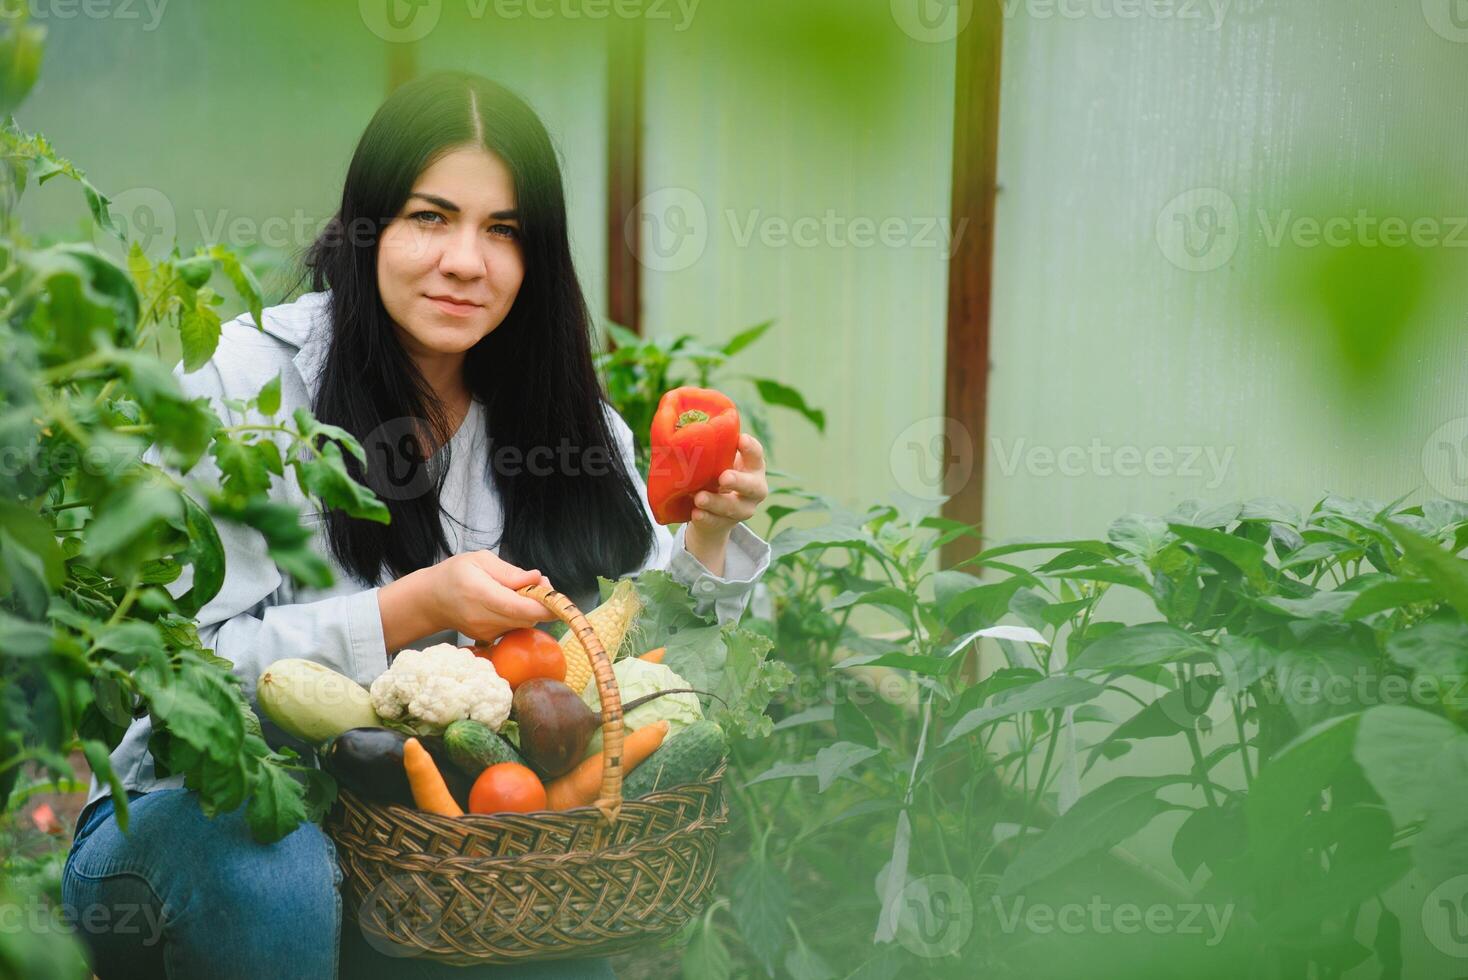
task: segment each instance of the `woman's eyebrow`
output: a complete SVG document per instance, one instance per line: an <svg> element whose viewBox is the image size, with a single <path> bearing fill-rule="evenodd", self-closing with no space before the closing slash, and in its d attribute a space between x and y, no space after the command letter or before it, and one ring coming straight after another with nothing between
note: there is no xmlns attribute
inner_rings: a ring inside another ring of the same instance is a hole
<svg viewBox="0 0 1468 980"><path fill-rule="evenodd" d="M445 210L457 213L461 210L456 204L435 195L419 192L412 192L409 196L423 199ZM491 213L490 217L503 220L519 220L519 213L517 209L506 209Z"/></svg>

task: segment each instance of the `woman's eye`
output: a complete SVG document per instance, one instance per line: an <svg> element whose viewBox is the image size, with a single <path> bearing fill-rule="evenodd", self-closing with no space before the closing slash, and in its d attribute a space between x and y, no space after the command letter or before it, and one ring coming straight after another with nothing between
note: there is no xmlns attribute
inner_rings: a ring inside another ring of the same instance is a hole
<svg viewBox="0 0 1468 980"><path fill-rule="evenodd" d="M427 211L420 211L409 214L409 219L424 224L433 224L438 223L442 220L442 216L435 212Z"/></svg>
<svg viewBox="0 0 1468 980"><path fill-rule="evenodd" d="M503 224L498 224L491 227L491 232L499 236L512 239L518 238L519 234L519 229L514 226Z"/></svg>

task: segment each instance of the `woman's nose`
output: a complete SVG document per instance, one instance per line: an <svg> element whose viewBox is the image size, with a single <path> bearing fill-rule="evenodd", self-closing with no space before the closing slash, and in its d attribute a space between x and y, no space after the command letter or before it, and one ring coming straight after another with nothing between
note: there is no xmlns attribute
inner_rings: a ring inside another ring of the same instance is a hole
<svg viewBox="0 0 1468 980"><path fill-rule="evenodd" d="M440 256L439 267L444 274L451 274L462 279L473 279L484 275L484 258L477 235L472 230L465 233L455 233L445 244L444 249Z"/></svg>

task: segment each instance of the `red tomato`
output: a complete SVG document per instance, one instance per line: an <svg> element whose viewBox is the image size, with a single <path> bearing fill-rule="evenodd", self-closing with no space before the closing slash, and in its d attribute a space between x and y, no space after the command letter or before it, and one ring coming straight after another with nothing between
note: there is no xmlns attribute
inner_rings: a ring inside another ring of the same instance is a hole
<svg viewBox="0 0 1468 980"><path fill-rule="evenodd" d="M522 628L505 632L491 648L475 648L476 655L489 659L499 675L514 690L525 681L535 678L545 678L563 682L567 673L564 655L557 641L544 631L536 628Z"/></svg>
<svg viewBox="0 0 1468 980"><path fill-rule="evenodd" d="M533 771L519 763L507 762L490 766L484 770L476 780L469 794L469 812L483 814L506 812L526 813L547 809L547 790Z"/></svg>

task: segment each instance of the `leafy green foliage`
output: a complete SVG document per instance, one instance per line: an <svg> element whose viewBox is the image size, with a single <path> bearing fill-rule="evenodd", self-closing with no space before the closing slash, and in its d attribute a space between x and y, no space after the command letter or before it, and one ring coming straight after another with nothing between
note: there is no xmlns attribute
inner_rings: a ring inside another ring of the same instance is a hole
<svg viewBox="0 0 1468 980"><path fill-rule="evenodd" d="M789 880L791 932L750 924L748 911L705 922L700 957L716 930L733 959L759 971L818 961L841 975L1064 975L1075 950L1035 944L1008 911L1079 894L1228 910L1228 926L1216 945L1127 942L1114 931L1084 937L1097 970L1146 972L1153 954L1209 975L1329 975L1373 960L1388 974L1401 959L1401 929L1418 910L1391 906L1394 886L1411 873L1434 885L1468 871L1468 733L1464 729L1468 628L1463 612L1468 512L1449 501L1404 508L1329 496L1307 512L1273 498L1210 506L1189 500L1165 516L1124 515L1099 539L995 545L961 569L932 570L926 558L962 528L881 506L856 514L805 490L784 488L770 513L772 616L747 625L769 636L796 680L769 705L775 722L767 738L737 746L731 776L737 813L725 894L731 910L764 896L764 869L776 865ZM967 888L973 937L951 957L915 953L904 903L929 893L934 874ZM1171 851L1186 890L1137 874L1127 842L1141 833L1172 835ZM1126 754L1144 740L1177 762L1171 771L1127 771ZM972 650L983 634L998 648L979 662Z"/></svg>
<svg viewBox="0 0 1468 980"><path fill-rule="evenodd" d="M361 458L361 448L345 433L298 411L288 422L273 419L281 405L279 377L235 410L256 409L265 421L230 426L205 397L189 397L182 382L189 373L208 370L220 337L219 295L208 287L216 273L227 278L260 322L261 296L253 274L222 246L151 262L134 243L122 268L88 244L65 243L34 249L9 210L0 212L0 444L8 464L0 474L0 661L0 805L11 796L22 775L34 771L62 780L72 775L66 754L79 749L99 779L112 786L121 825L127 818L125 795L107 757L134 718L152 716L152 748L160 773L181 772L209 814L243 806L259 840L274 841L306 819L318 819L334 792L329 776L268 744L229 664L202 647L191 620L222 586L225 560L215 521L235 521L261 532L274 558L306 585L329 585L331 572L310 550L296 511L265 499L286 468L322 506L385 522L384 505L346 475L341 447ZM107 198L39 135L25 134L9 119L0 131L0 156L17 194L32 175L40 182L63 176L79 184L96 226L116 235ZM24 62L0 82L0 100L27 86ZM0 39L0 48L26 47L35 38L14 24ZM157 356L166 347L180 349L183 361L175 371ZM192 582L176 596L168 588L187 568Z"/></svg>

